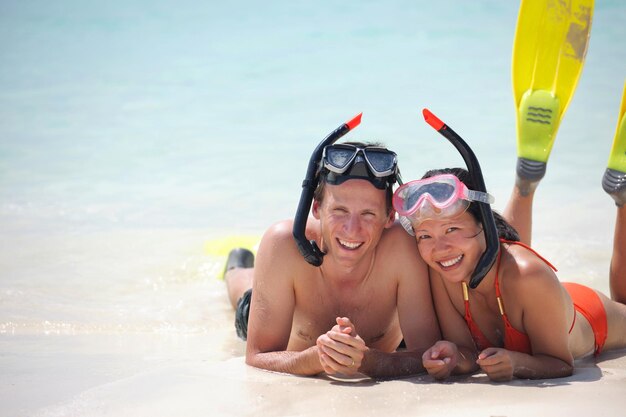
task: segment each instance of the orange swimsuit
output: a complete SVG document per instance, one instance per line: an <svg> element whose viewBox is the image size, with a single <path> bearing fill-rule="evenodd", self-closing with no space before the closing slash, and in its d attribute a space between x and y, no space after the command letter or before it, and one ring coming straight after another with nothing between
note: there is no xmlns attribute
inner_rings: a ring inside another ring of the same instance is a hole
<svg viewBox="0 0 626 417"><path fill-rule="evenodd" d="M598 355L601 351L607 338L607 322L605 309L597 293L592 289L579 284L571 283L562 283L572 299L574 304L575 311L580 312L589 322L594 332L595 340L595 354ZM532 350L529 338L526 334L514 328L509 321L504 309L499 288L499 271L501 254L499 250L496 267L495 290L499 308L504 324L504 349L532 354ZM479 351L493 346L473 320L470 311L467 284L463 282L463 294L465 309L465 319L476 346ZM531 248L521 242L509 241L501 239L501 243L517 244L531 251L553 269L557 270L550 263ZM576 313L569 332L573 329L576 318Z"/></svg>

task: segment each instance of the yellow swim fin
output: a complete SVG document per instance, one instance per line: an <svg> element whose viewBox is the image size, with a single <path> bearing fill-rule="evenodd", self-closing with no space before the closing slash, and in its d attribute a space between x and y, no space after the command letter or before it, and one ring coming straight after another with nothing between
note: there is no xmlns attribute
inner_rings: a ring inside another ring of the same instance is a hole
<svg viewBox="0 0 626 417"><path fill-rule="evenodd" d="M238 247L248 248L255 253L262 236L256 235L232 235L230 236L224 236L204 242L204 253L211 256L223 257L227 256L232 249Z"/></svg>
<svg viewBox="0 0 626 417"><path fill-rule="evenodd" d="M244 267L249 268L254 266L254 257L262 236L250 235L233 235L214 239L205 242L204 247L205 254L218 257L227 257L222 274L218 276L218 279L224 279L225 272L232 267Z"/></svg>
<svg viewBox="0 0 626 417"><path fill-rule="evenodd" d="M538 181L544 176L547 162L559 125L572 97L582 70L588 45L593 14L594 0L521 0L513 48L512 67L512 76L514 95L517 112L517 153L518 157L517 170L518 179L530 181Z"/></svg>
<svg viewBox="0 0 626 417"><path fill-rule="evenodd" d="M613 143L606 170L604 174L602 184L605 191L616 201L616 205L621 206L626 203L626 81L625 83L618 118L617 127Z"/></svg>

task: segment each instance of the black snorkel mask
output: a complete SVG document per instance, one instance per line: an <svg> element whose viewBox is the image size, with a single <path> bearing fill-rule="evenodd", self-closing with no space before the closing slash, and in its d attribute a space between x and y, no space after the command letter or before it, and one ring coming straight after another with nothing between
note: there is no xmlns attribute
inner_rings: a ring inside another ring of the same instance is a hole
<svg viewBox="0 0 626 417"><path fill-rule="evenodd" d="M480 219L485 234L486 244L486 249L480 258L470 280L469 285L472 289L477 287L493 265L497 257L499 246L499 242L498 233L490 203L475 201L471 204L477 204L479 209ZM455 132L427 109L423 109L423 114L425 121L453 144L463 158L476 191L487 192L481 169L478 161L475 155L467 143Z"/></svg>
<svg viewBox="0 0 626 417"><path fill-rule="evenodd" d="M332 145L339 139L360 124L362 113L338 127L319 143L310 157L305 178L302 184L302 190L294 221L292 233L301 254L309 264L318 267L322 264L324 254L314 240L308 240L305 235L306 224L316 189L323 175L327 184L338 185L349 179L366 179L377 188L383 190L393 185L399 178L396 154L384 148L369 146L363 148L348 144Z"/></svg>

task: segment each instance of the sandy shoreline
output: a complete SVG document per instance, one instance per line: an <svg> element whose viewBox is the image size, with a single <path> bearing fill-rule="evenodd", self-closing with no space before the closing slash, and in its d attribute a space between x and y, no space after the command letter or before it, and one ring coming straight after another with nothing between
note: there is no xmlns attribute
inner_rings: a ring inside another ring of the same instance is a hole
<svg viewBox="0 0 626 417"><path fill-rule="evenodd" d="M484 374L457 378L445 383L437 383L427 376L385 381L342 382L322 377L308 378L265 372L246 366L243 359L243 345L226 328L210 334L178 336L132 335L16 336L3 335L0 339L2 354L0 361L3 371L0 395L3 416L205 416L209 415L250 416L386 415L390 413L402 415L527 416L550 416L566 412L570 415L619 415L622 411L626 386L626 350L606 353L596 362L592 359L578 361L575 374L568 378L537 381L516 380L505 384L490 383Z"/></svg>

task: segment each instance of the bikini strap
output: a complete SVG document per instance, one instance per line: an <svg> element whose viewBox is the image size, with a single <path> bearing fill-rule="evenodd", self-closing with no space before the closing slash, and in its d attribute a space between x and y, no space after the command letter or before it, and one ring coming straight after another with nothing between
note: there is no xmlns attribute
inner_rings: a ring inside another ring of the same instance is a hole
<svg viewBox="0 0 626 417"><path fill-rule="evenodd" d="M499 309L501 316L505 317L505 316L499 285L499 272L501 260L502 248L498 251L496 267L496 272L494 284L496 297Z"/></svg>
<svg viewBox="0 0 626 417"><path fill-rule="evenodd" d="M536 251L529 246L519 241L513 241L504 239L500 239L500 243L515 244L521 246L530 251L538 257L552 269L556 272L558 271L556 267L552 265L549 261L542 256Z"/></svg>
<svg viewBox="0 0 626 417"><path fill-rule="evenodd" d="M499 309L502 316L506 317L505 314L503 304L501 299L501 295L499 285L499 272L501 257L502 249L498 253L495 282L494 285ZM505 240L507 239L499 239L501 243L513 244L521 246L530 251L547 264L551 268L556 272L557 270L548 260L543 257L533 249L527 245L521 242L517 241Z"/></svg>

